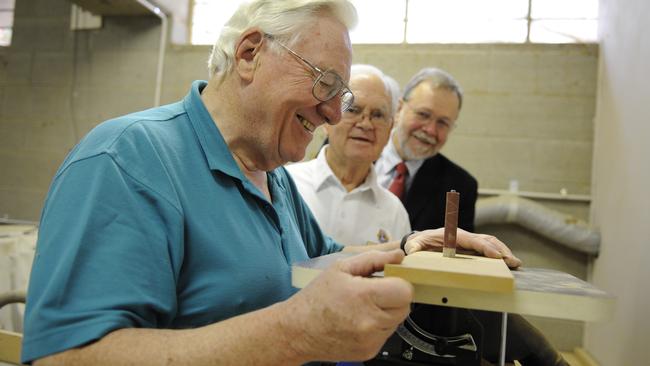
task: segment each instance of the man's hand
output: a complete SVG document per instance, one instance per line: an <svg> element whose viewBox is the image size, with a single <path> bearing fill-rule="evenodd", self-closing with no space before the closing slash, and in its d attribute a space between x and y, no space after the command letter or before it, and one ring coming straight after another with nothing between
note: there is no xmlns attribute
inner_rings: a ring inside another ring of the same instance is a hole
<svg viewBox="0 0 650 366"><path fill-rule="evenodd" d="M405 256L399 249L388 252L367 252L338 262L320 275L301 291L286 301L291 315L282 326L291 332L296 332L294 340L289 346L310 360L333 361L359 361L369 359L376 355L380 348L408 314L414 293L413 286L406 281L398 278L366 278L374 272L383 270L385 263L400 263Z"/></svg>
<svg viewBox="0 0 650 366"><path fill-rule="evenodd" d="M522 264L521 260L516 257L506 245L494 236L483 234L472 233L459 228L457 231L457 245L462 248L475 251L487 257L492 258L503 259L509 268L517 268ZM439 229L427 230L413 234L409 238L404 248L408 254L425 250L433 250L442 248L444 239L444 227Z"/></svg>

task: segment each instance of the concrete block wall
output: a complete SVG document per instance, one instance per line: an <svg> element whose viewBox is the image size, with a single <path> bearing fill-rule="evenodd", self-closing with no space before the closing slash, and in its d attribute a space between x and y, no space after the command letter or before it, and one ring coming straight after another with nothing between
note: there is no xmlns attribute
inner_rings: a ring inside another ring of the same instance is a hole
<svg viewBox="0 0 650 366"><path fill-rule="evenodd" d="M12 46L0 50L0 216L32 220L38 218L45 192L54 173L67 152L76 142L69 125L71 110L68 96L71 92L71 77L73 73L71 33L67 32L69 7L58 1L35 0L16 2Z"/></svg>
<svg viewBox="0 0 650 366"><path fill-rule="evenodd" d="M152 107L154 102L154 91L160 32L160 22L157 17L105 17L103 29L72 32L70 28L70 2L63 0L23 0L16 3L12 46L0 49L0 217L24 220L37 220L51 180L59 165L70 150L89 130L104 120L130 112ZM167 68L162 96L164 101L174 101L184 94L191 80L207 77L203 59L207 56L208 48L171 47L166 56Z"/></svg>
<svg viewBox="0 0 650 366"><path fill-rule="evenodd" d="M589 195L598 48L594 45L355 45L353 62L373 64L383 69L403 85L419 69L426 66L438 66L452 73L464 88L466 97L459 122L443 152L475 175L481 188L506 189L510 180L517 180L522 191L559 192L563 187L570 193ZM66 0L17 0L12 47L0 49L0 215L16 219L38 220L45 195L56 169L76 142L100 121L153 106L160 26L157 17L104 17L101 30L70 32L69 27L70 6ZM529 266L556 268L585 279L588 258L517 227L493 225L480 229L503 238ZM162 103L173 102L185 95L192 80L207 78L206 61L211 47L169 46L165 55ZM540 326L561 349L569 349L581 344L582 324L569 324L546 320ZM588 218L589 203L543 202L548 205L584 220Z"/></svg>
<svg viewBox="0 0 650 366"><path fill-rule="evenodd" d="M530 45L459 45L355 46L355 62L375 64L394 77L403 86L413 74L423 67L436 66L446 70L456 77L465 92L464 104L458 122L458 128L454 130L443 152L473 173L483 188L506 189L510 180L518 180L520 190L558 193L563 187L570 193L589 195L598 49L596 45Z"/></svg>

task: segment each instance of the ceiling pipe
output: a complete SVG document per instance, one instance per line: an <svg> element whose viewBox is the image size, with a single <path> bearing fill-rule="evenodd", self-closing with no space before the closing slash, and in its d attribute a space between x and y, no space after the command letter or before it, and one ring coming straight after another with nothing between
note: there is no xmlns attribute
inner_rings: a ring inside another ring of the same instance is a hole
<svg viewBox="0 0 650 366"><path fill-rule="evenodd" d="M160 106L164 66L164 58L166 50L168 33L168 16L161 8L149 1L145 0L135 0L141 5L149 10L158 17L161 19L161 31L157 66L155 91L154 100L154 106Z"/></svg>

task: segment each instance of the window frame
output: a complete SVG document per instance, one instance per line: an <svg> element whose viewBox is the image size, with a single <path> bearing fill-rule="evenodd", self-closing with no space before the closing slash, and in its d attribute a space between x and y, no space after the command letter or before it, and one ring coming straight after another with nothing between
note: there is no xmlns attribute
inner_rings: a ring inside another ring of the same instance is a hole
<svg viewBox="0 0 650 366"><path fill-rule="evenodd" d="M484 41L432 41L428 42L408 41L409 17L410 0L402 0L404 12L402 15L401 37L394 36L392 40L385 39L375 41L363 36L356 36L365 40L361 42L354 40L355 36L355 31L351 32L352 43L361 45L380 44L400 44L407 45L430 44L492 44L496 43L501 44L556 44L560 43L573 44L591 44L599 42L597 34L594 39L581 39L575 34L567 35L567 43L554 41L550 38L543 41L531 41L531 34L533 23L538 22L558 20L573 21L580 21L585 20L598 22L598 14L595 19L587 16L583 17L552 18L552 17L539 18L533 17L533 2L545 0L527 0L527 10L525 16L521 18L505 18L502 20L512 22L517 21L526 22L526 29L525 40L519 41L506 40ZM190 14L190 43L193 45L202 45L206 43L195 43L194 14L194 7L197 0L192 0ZM357 6L357 1L362 1L364 0L350 1ZM522 30L520 37L524 34ZM401 42L396 40L401 38ZM568 41L570 39L574 41Z"/></svg>

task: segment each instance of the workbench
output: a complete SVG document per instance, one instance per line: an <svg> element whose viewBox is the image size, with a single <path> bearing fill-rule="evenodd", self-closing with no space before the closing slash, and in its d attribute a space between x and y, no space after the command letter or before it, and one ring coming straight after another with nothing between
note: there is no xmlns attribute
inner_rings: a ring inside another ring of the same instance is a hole
<svg viewBox="0 0 650 366"><path fill-rule="evenodd" d="M603 321L611 318L614 312L615 298L589 283L564 272L548 269L523 267L511 271L514 278L514 287L510 290L499 289L495 291L474 288L452 287L443 285L445 280L436 280L435 276L446 279L445 274L436 274L428 281L435 284L419 284L411 282L415 288L414 302L451 307L503 312L502 323L502 340L505 340L506 318L507 313L511 313L580 321ZM341 259L348 258L357 254L340 252L315 258L308 261L297 263L292 266L292 283L294 287L303 288L322 271ZM504 364L506 342L502 341L500 365ZM384 272L375 272L372 277L384 277Z"/></svg>
<svg viewBox="0 0 650 366"><path fill-rule="evenodd" d="M530 315L572 320L591 321L603 321L612 317L614 310L615 298L589 283L564 272L547 269L523 267L513 271L515 287L512 292L495 292L440 286L414 284L415 292L415 302L427 304ZM323 270L339 260L357 254L340 252L315 258L308 261L294 264L292 268L292 283L294 287L303 288ZM383 272L376 272L373 276L383 276Z"/></svg>

